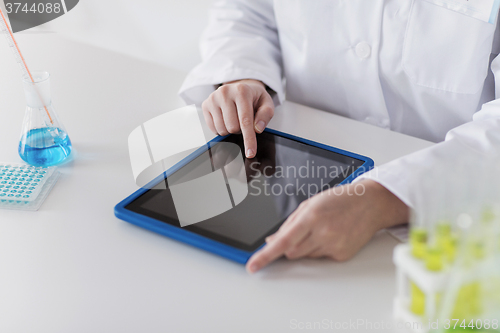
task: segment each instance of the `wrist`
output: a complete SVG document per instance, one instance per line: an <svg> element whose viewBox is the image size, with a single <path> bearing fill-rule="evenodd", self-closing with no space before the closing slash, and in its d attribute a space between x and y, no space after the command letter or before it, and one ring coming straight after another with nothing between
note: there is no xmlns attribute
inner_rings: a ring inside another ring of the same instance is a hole
<svg viewBox="0 0 500 333"><path fill-rule="evenodd" d="M222 84L221 85L231 84L238 83L244 83L253 85L257 85L266 89L267 86L261 81L253 79L239 79L241 80L228 81L230 82L225 82Z"/></svg>
<svg viewBox="0 0 500 333"><path fill-rule="evenodd" d="M368 197L368 203L373 209L373 214L375 224L378 230L401 224L408 222L409 214L409 207L395 195L385 187L374 180L366 179L360 182L365 186Z"/></svg>

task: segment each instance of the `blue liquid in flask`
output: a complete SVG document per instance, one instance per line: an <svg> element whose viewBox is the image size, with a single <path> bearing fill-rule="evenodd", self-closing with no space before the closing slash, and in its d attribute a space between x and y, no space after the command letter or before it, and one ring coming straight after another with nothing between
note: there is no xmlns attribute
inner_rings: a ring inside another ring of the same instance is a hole
<svg viewBox="0 0 500 333"><path fill-rule="evenodd" d="M71 142L67 133L59 128L53 127L44 127L29 130L21 139L19 146L19 154L22 159L29 164L35 166L51 166L62 162L70 155L72 148Z"/></svg>

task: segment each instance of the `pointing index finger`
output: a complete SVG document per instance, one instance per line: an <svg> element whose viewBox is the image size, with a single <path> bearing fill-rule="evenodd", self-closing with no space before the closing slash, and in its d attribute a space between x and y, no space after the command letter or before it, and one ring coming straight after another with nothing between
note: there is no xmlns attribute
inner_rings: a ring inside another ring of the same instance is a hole
<svg viewBox="0 0 500 333"><path fill-rule="evenodd" d="M255 157L257 150L257 144L256 135L254 127L254 111L252 103L250 99L244 96L236 101L237 107L238 116L240 124L241 131L243 136L245 147L245 154L247 158L251 158Z"/></svg>
<svg viewBox="0 0 500 333"><path fill-rule="evenodd" d="M304 223L299 223L302 221L298 221L295 225L289 229L283 232L275 234L275 239L271 242L267 244L259 251L252 256L247 264L247 270L251 273L255 272L282 256L289 249L293 247L304 239L309 233L309 227Z"/></svg>

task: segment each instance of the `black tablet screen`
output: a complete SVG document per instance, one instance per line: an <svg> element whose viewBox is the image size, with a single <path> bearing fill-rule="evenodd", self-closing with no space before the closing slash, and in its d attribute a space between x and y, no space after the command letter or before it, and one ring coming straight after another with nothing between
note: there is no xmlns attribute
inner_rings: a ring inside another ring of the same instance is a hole
<svg viewBox="0 0 500 333"><path fill-rule="evenodd" d="M363 161L266 132L257 136L258 152L256 158L244 160L248 189L248 195L235 207L219 215L185 227L185 229L246 251L253 251L263 244L266 237L276 231L279 227L301 202L320 191L338 184L363 165ZM165 182L161 182L161 186L153 187L125 208L179 227L179 223L171 192ZM182 177L207 161L213 164L212 148L200 155L169 177ZM232 135L223 140L239 146L244 157L242 135Z"/></svg>

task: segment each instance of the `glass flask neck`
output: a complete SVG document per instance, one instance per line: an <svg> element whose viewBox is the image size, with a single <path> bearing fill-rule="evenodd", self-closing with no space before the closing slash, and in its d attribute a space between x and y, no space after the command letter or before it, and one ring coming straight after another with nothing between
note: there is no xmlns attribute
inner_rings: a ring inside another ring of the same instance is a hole
<svg viewBox="0 0 500 333"><path fill-rule="evenodd" d="M50 77L48 72L33 72L32 77L23 80L24 89L26 98L27 107L35 109L39 109L47 107L51 105L50 82ZM33 78L33 82L32 83L31 78Z"/></svg>

